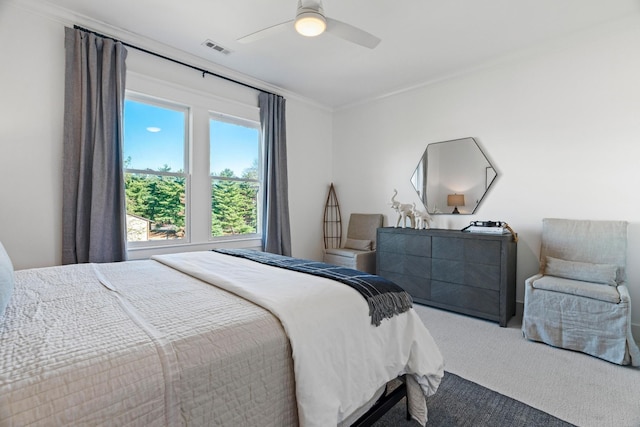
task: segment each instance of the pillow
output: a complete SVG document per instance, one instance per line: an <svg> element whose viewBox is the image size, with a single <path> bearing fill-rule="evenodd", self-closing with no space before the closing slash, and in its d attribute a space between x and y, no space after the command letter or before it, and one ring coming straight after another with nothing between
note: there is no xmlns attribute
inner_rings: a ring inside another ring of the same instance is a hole
<svg viewBox="0 0 640 427"><path fill-rule="evenodd" d="M617 285L616 280L617 266L613 264L602 264L563 260L547 256L546 261L545 274L558 277L608 285L613 286Z"/></svg>
<svg viewBox="0 0 640 427"><path fill-rule="evenodd" d="M0 316L2 316L11 297L14 287L14 272L12 263L1 242L0 244Z"/></svg>
<svg viewBox="0 0 640 427"><path fill-rule="evenodd" d="M371 250L372 242L371 240L367 240L353 239L347 238L344 248L359 250L367 251Z"/></svg>

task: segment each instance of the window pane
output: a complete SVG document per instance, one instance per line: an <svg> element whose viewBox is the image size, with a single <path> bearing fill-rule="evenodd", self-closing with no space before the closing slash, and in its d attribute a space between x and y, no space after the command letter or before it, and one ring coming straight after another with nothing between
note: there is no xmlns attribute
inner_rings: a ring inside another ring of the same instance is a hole
<svg viewBox="0 0 640 427"><path fill-rule="evenodd" d="M146 174L125 173L127 216L127 241L140 241L178 239L183 238L185 231L185 181L184 177L161 176Z"/></svg>
<svg viewBox="0 0 640 427"><path fill-rule="evenodd" d="M224 236L244 234L254 234L258 232L257 227L257 197L259 186L258 182L214 179L212 182L212 236Z"/></svg>
<svg viewBox="0 0 640 427"><path fill-rule="evenodd" d="M164 171L184 171L184 166L186 109L173 109L127 99L125 103L124 120L124 154L125 168L130 169Z"/></svg>
<svg viewBox="0 0 640 427"><path fill-rule="evenodd" d="M135 98L125 100L124 141L124 157L127 223L127 238L129 242L180 239L185 237L186 182L185 165L186 129L188 109L179 105L166 104L158 105L155 101ZM145 170L160 172L155 174L137 173Z"/></svg>
<svg viewBox="0 0 640 427"><path fill-rule="evenodd" d="M258 194L260 186L260 132L258 123L211 118L210 123L210 174L212 178L212 216L211 233L213 237L255 234L259 233L259 219L260 205L258 199Z"/></svg>
<svg viewBox="0 0 640 427"><path fill-rule="evenodd" d="M210 172L212 176L216 176L229 175L229 170L232 176L242 178L248 178L257 179L259 155L259 130L257 126L253 127L245 126L212 119L210 122Z"/></svg>

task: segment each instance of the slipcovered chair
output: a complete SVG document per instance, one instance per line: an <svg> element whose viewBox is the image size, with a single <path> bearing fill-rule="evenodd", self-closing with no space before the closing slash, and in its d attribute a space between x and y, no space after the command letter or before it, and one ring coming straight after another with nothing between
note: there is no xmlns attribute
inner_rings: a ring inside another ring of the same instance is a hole
<svg viewBox="0 0 640 427"><path fill-rule="evenodd" d="M540 255L540 272L526 280L522 332L527 339L542 342L554 346L582 352L618 364L640 366L640 351L631 333L631 303L626 281L627 221L599 221L556 219L543 219L542 239Z"/></svg>
<svg viewBox="0 0 640 427"><path fill-rule="evenodd" d="M376 268L376 242L377 228L381 227L383 223L383 214L351 214L350 216L346 240L340 248L329 248L325 249L323 261L327 263L351 268L365 272L375 274Z"/></svg>

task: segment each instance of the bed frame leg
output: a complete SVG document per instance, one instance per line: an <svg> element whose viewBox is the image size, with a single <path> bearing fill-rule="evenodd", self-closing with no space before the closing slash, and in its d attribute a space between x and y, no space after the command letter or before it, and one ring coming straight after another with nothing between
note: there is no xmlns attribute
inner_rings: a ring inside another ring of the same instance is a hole
<svg viewBox="0 0 640 427"><path fill-rule="evenodd" d="M411 420L412 419L411 415L409 411L409 403L408 394L405 388L405 402L406 418L407 420ZM405 383L405 387L406 389L406 385Z"/></svg>
<svg viewBox="0 0 640 427"><path fill-rule="evenodd" d="M367 427L372 425L404 397L407 395L407 387L404 377L402 383L390 393L382 398L366 413L357 420L351 427ZM408 404L407 402L406 407L407 415L406 413L407 420L412 419L408 411Z"/></svg>

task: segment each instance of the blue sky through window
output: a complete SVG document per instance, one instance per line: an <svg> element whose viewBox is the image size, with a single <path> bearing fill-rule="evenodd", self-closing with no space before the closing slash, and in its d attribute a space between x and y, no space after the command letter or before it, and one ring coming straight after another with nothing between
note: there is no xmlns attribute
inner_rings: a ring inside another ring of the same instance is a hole
<svg viewBox="0 0 640 427"><path fill-rule="evenodd" d="M184 171L184 158L185 126L187 110L176 110L127 99L125 103L124 138L124 160L130 159L128 169L159 170L166 164L175 172ZM208 122L210 126L210 173L218 174L226 168L231 169L237 177L241 177L244 170L253 166L259 155L259 129L212 119Z"/></svg>
<svg viewBox="0 0 640 427"><path fill-rule="evenodd" d="M147 169L158 170L166 164L175 172L184 170L184 157L185 123L186 111L181 111L130 100L125 100L124 136L124 160L131 159L128 168L145 170Z"/></svg>
<svg viewBox="0 0 640 427"><path fill-rule="evenodd" d="M212 119L210 122L210 173L217 175L227 168L231 169L236 177L242 177L244 171L257 163L259 151L259 133L258 129L248 127L216 120Z"/></svg>

